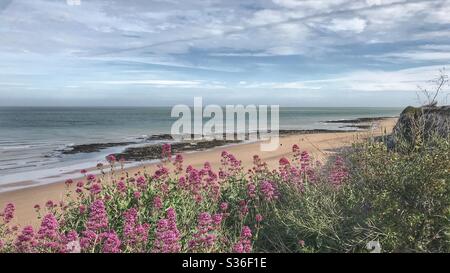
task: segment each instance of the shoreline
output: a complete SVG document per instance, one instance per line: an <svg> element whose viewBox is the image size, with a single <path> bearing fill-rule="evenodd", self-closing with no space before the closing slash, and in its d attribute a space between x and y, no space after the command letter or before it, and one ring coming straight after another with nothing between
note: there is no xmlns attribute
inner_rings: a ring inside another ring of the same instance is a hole
<svg viewBox="0 0 450 273"><path fill-rule="evenodd" d="M190 165L196 168L202 166L206 161L210 162L213 168L216 169L220 166L220 153L225 149L241 160L244 168L249 168L252 164L252 159L253 155L258 154L268 164L269 168L276 168L278 165L278 158L291 155L291 148L293 144L298 144L302 150L306 150L316 159L322 161L332 154L338 149L350 145L354 142L370 136L377 136L391 131L395 124L397 118L384 118L370 123L376 125L370 130L361 130L307 133L307 132L300 133L295 131L289 131L280 136L280 145L278 149L272 152L261 152L259 148L261 141L252 142L236 143L224 146L218 146L199 151L182 151L185 161L185 166ZM33 208L35 204L43 205L46 201L51 200L58 202L64 198L66 188L64 181L52 182L53 183L30 186L33 181L25 181L17 182L29 187L2 192L0 192L0 207L9 202L15 203L17 214L17 222L22 225L27 224L36 224L36 215ZM154 171L158 162L151 163L142 163L132 167L116 170L114 175L117 176ZM85 179L78 173L74 172L72 179L76 182ZM102 175L107 179L113 178L109 172ZM95 167L87 171L92 174ZM106 165L104 169L109 169Z"/></svg>

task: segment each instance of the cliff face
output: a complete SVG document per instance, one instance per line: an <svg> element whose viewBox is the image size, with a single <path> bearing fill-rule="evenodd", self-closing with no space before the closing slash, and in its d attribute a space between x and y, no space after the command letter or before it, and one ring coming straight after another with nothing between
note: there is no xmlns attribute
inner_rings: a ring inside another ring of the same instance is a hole
<svg viewBox="0 0 450 273"><path fill-rule="evenodd" d="M393 133L394 143L401 139L406 141L411 144L426 141L432 137L437 136L447 138L449 137L450 127L450 106L432 107L428 107L426 106L417 108L409 106L403 110L395 127L394 128Z"/></svg>

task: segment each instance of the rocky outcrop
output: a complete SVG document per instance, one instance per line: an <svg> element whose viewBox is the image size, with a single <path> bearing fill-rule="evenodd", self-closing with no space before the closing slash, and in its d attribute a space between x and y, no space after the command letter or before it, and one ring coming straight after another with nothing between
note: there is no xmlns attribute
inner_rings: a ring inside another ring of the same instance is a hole
<svg viewBox="0 0 450 273"><path fill-rule="evenodd" d="M405 141L410 144L415 144L424 142L434 137L439 137L448 138L450 130L450 106L440 106L442 107L431 106L415 107L409 106L402 111L396 125L393 130L392 139L394 141L394 145L400 141Z"/></svg>

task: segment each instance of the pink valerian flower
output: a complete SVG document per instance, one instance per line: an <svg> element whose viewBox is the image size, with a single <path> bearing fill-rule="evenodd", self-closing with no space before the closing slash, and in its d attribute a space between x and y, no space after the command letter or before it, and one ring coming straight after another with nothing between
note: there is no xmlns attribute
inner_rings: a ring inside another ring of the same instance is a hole
<svg viewBox="0 0 450 273"><path fill-rule="evenodd" d="M15 208L14 204L10 203L8 203L5 207L3 213L0 215L3 216L3 222L5 223L9 223L14 217Z"/></svg>
<svg viewBox="0 0 450 273"><path fill-rule="evenodd" d="M211 248L214 244L216 240L217 236L214 232L215 226L214 220L208 212L204 212L199 214L198 219L197 232L193 235L193 239L189 241L189 246L191 250L196 251L200 251L204 252Z"/></svg>
<svg viewBox="0 0 450 273"><path fill-rule="evenodd" d="M116 164L115 163L117 160L114 154L111 154L107 156L106 159L110 165Z"/></svg>
<svg viewBox="0 0 450 273"><path fill-rule="evenodd" d="M209 195L209 196L215 200L217 200L220 196L221 189L220 184L218 180L218 175L213 171L209 162L204 163L204 168L200 171L201 179L201 183L203 188Z"/></svg>
<svg viewBox="0 0 450 273"><path fill-rule="evenodd" d="M330 183L335 186L339 186L348 178L349 174L347 169L345 166L344 160L342 157L338 156L337 158L336 156L335 162L331 170L329 177Z"/></svg>
<svg viewBox="0 0 450 273"><path fill-rule="evenodd" d="M87 174L87 170L83 169L80 171L81 174L86 175Z"/></svg>
<svg viewBox="0 0 450 273"><path fill-rule="evenodd" d="M225 179L230 176L234 176L240 172L242 170L241 161L236 159L234 155L231 154L226 151L223 151L221 155L221 165L219 173L219 177L222 179Z"/></svg>
<svg viewBox="0 0 450 273"><path fill-rule="evenodd" d="M270 201L269 202L277 199L278 197L277 188L275 184L271 181L266 180L266 181L261 182L260 187L260 191L266 201Z"/></svg>
<svg viewBox="0 0 450 273"><path fill-rule="evenodd" d="M97 195L101 192L102 188L101 184L97 183L95 183L90 187L90 191L91 195Z"/></svg>
<svg viewBox="0 0 450 273"><path fill-rule="evenodd" d="M239 239L238 242L235 243L233 247L233 252L238 253L250 253L252 249L251 239L252 235L251 229L247 226L244 226L241 231L241 234Z"/></svg>
<svg viewBox="0 0 450 273"><path fill-rule="evenodd" d="M181 154L177 154L174 159L173 164L175 169L175 173L176 175L180 174L183 170L183 156Z"/></svg>
<svg viewBox="0 0 450 273"><path fill-rule="evenodd" d="M162 145L161 150L161 158L163 162L166 161L171 161L172 154L171 149L171 144L167 143L166 143Z"/></svg>
<svg viewBox="0 0 450 273"><path fill-rule="evenodd" d="M261 214L257 214L255 217L256 222L259 223L263 221L263 216Z"/></svg>
<svg viewBox="0 0 450 273"><path fill-rule="evenodd" d="M201 191L203 186L202 183L202 172L196 169L189 165L186 169L186 176L185 178L181 177L178 184L182 189L189 191L193 195L195 200L201 200Z"/></svg>
<svg viewBox="0 0 450 273"><path fill-rule="evenodd" d="M17 237L14 243L15 249L18 252L24 253L33 252L35 247L37 244L34 231L33 230L32 226L25 226L22 231Z"/></svg>
<svg viewBox="0 0 450 273"><path fill-rule="evenodd" d="M138 188L143 189L145 189L147 185L147 179L143 176L139 176L136 180L136 186L137 184Z"/></svg>
<svg viewBox="0 0 450 273"><path fill-rule="evenodd" d="M305 245L305 241L303 240L299 240L298 243L301 248L303 248Z"/></svg>
<svg viewBox="0 0 450 273"><path fill-rule="evenodd" d="M221 223L222 225L223 218L223 214L221 213L217 213L212 216L212 218L213 222L216 227L216 228L220 227Z"/></svg>
<svg viewBox="0 0 450 273"><path fill-rule="evenodd" d="M141 192L137 191L133 193L134 198L138 200L140 199L142 195Z"/></svg>
<svg viewBox="0 0 450 273"><path fill-rule="evenodd" d="M101 239L101 235L103 231L107 230L109 223L107 214L105 206L102 200L98 199L93 202L90 207L89 217L86 223L86 230L82 232L82 237L80 240L80 244L83 249L88 249L94 246L94 243Z"/></svg>
<svg viewBox="0 0 450 273"><path fill-rule="evenodd" d="M153 176L154 179L167 180L169 176L169 169L160 164L158 164L158 167Z"/></svg>
<svg viewBox="0 0 450 273"><path fill-rule="evenodd" d="M138 224L138 216L136 208L131 208L124 213L124 219L123 236L124 240L123 242L125 246L133 248L133 251L144 251L148 240L149 224Z"/></svg>
<svg viewBox="0 0 450 273"><path fill-rule="evenodd" d="M261 158L257 155L254 155L253 158L253 165L252 170L256 173L261 173L265 171L267 171L267 163L263 162Z"/></svg>
<svg viewBox="0 0 450 273"><path fill-rule="evenodd" d="M52 200L48 200L45 205L47 209L51 209L57 206Z"/></svg>
<svg viewBox="0 0 450 273"><path fill-rule="evenodd" d="M92 182L96 180L96 176L92 174L88 174L90 175L87 175L87 178L88 182Z"/></svg>
<svg viewBox="0 0 450 273"><path fill-rule="evenodd" d="M72 179L68 179L65 181L65 185L68 187L72 185L73 184L73 180Z"/></svg>
<svg viewBox="0 0 450 273"><path fill-rule="evenodd" d="M252 198L256 197L256 185L253 183L249 183L247 186L247 195L250 199L254 199Z"/></svg>
<svg viewBox="0 0 450 273"><path fill-rule="evenodd" d="M181 250L180 237L180 233L177 228L176 221L176 214L174 208L169 208L167 211L167 217L158 221L153 249L154 252L165 253L176 253Z"/></svg>
<svg viewBox="0 0 450 273"><path fill-rule="evenodd" d="M293 168L292 168L290 163L288 159L284 157L282 157L279 161L279 173L282 180L286 182L290 182L291 181Z"/></svg>
<svg viewBox="0 0 450 273"><path fill-rule="evenodd" d="M125 192L127 188L125 182L122 180L120 180L117 184L116 186L117 190L121 193L124 193Z"/></svg>
<svg viewBox="0 0 450 273"><path fill-rule="evenodd" d="M160 196L155 196L153 200L153 207L157 210L159 210L163 208L163 205L162 200Z"/></svg>
<svg viewBox="0 0 450 273"><path fill-rule="evenodd" d="M308 152L307 151L303 151L301 154L300 159L301 165L301 169L302 171L306 171L310 166L310 156Z"/></svg>
<svg viewBox="0 0 450 273"><path fill-rule="evenodd" d="M92 204L90 208L89 218L86 224L86 228L91 231L98 232L107 228L109 223L108 222L108 218L105 206L102 200L95 200Z"/></svg>
<svg viewBox="0 0 450 273"><path fill-rule="evenodd" d="M102 252L105 253L120 253L121 240L119 238L115 231L108 231L110 232L105 232L100 235L102 242L103 246L102 247Z"/></svg>
<svg viewBox="0 0 450 273"><path fill-rule="evenodd" d="M59 252L61 248L61 236L59 232L59 224L57 220L53 214L46 214L43 219L39 230L37 234L38 244L40 248L44 248L48 251L55 252Z"/></svg>
<svg viewBox="0 0 450 273"><path fill-rule="evenodd" d="M85 210L86 212L86 207L84 205L80 205L79 208L79 212L80 214L84 214Z"/></svg>
<svg viewBox="0 0 450 273"><path fill-rule="evenodd" d="M223 201L220 205L220 208L222 212L226 212L228 209L228 205L229 207L228 203L224 202Z"/></svg>
<svg viewBox="0 0 450 273"><path fill-rule="evenodd" d="M240 213L240 217L243 218L248 214L249 210L247 202L248 201L242 200L239 203Z"/></svg>

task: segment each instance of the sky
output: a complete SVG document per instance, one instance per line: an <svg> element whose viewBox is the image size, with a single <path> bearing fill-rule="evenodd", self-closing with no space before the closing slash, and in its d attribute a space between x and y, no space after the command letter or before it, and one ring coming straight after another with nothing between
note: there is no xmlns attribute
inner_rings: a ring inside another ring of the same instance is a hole
<svg viewBox="0 0 450 273"><path fill-rule="evenodd" d="M45 0L0 0L0 106L159 106L183 103L192 104L194 96L202 96L205 104L278 104L282 106L374 106L399 107L418 104L417 96L418 86L428 87L440 68L450 66L450 0L332 0L326 1L306 0Z"/></svg>

